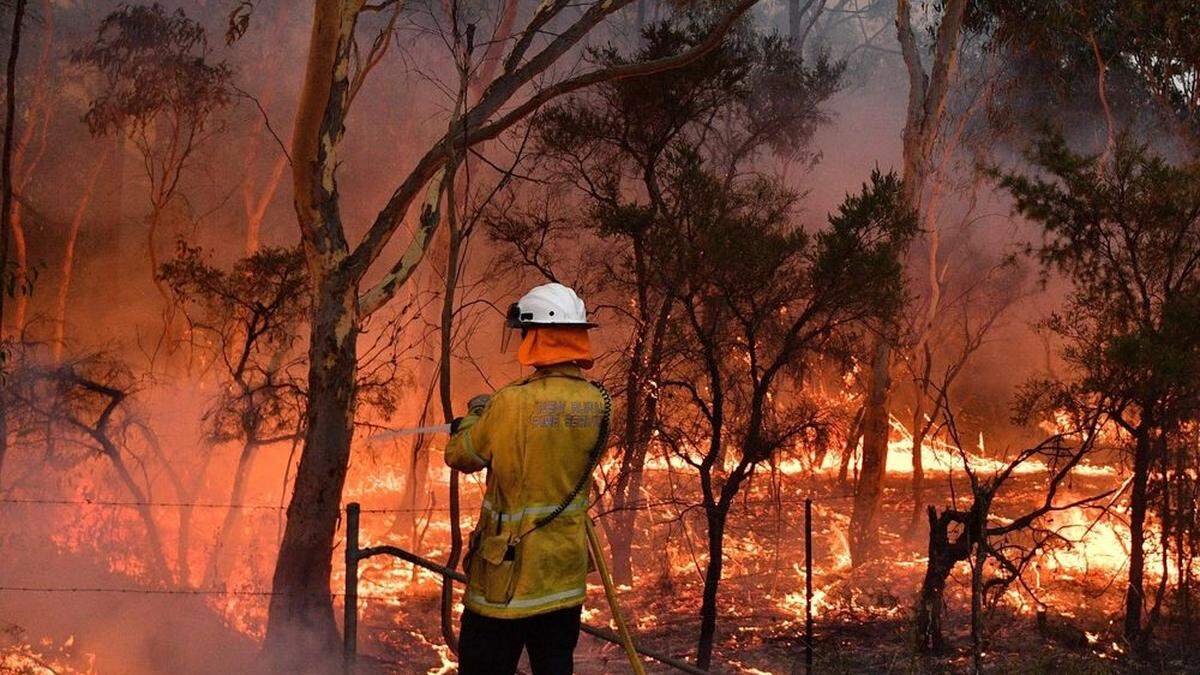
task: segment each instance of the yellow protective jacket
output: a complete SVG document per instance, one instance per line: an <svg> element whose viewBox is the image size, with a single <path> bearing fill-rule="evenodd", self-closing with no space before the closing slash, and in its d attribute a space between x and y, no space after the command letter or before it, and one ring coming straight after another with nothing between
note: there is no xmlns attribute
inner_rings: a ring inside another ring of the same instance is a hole
<svg viewBox="0 0 1200 675"><path fill-rule="evenodd" d="M543 368L496 391L480 416L469 415L461 421L444 452L447 465L467 473L488 469L485 500L468 548L466 607L479 614L499 618L519 618L579 605L584 599L589 554L584 523L592 476L562 514L540 528L536 522L554 511L570 493L589 466L589 455L596 446L606 405L600 389L586 380L573 364Z"/></svg>

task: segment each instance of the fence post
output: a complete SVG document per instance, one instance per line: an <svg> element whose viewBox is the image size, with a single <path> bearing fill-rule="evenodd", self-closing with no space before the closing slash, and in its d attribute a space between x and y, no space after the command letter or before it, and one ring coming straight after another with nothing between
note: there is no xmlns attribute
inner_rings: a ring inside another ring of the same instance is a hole
<svg viewBox="0 0 1200 675"><path fill-rule="evenodd" d="M812 502L811 498L805 498L805 571L806 593L805 644L805 654L806 674L811 675L813 668L813 627L812 604L813 593L812 578Z"/></svg>
<svg viewBox="0 0 1200 675"><path fill-rule="evenodd" d="M346 674L353 672L356 655L357 623L357 579L359 552L359 528L360 506L358 502L350 502L346 508L345 570L344 618L343 631L343 667Z"/></svg>

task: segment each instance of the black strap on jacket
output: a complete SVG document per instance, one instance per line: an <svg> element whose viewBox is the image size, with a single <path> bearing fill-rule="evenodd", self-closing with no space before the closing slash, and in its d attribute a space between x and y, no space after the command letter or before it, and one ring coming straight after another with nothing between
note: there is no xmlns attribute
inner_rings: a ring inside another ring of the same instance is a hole
<svg viewBox="0 0 1200 675"><path fill-rule="evenodd" d="M518 540L547 525L558 517L571 505L586 486L601 456L606 445L609 431L612 403L611 396L603 386L596 381L589 382L598 389L603 399L603 412L596 442L589 453L587 465L573 488L551 512L536 521L532 527L520 536Z"/></svg>

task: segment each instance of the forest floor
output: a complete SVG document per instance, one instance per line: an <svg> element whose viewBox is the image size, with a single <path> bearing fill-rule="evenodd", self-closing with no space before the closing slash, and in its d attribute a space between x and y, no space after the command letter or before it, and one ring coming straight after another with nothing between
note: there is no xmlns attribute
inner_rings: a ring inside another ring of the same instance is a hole
<svg viewBox="0 0 1200 675"><path fill-rule="evenodd" d="M959 673L971 671L969 569L960 564L948 583L944 623L949 652L934 656L917 655L913 649L912 608L925 571L924 544L905 535L912 514L907 475L890 477L885 496L882 553L876 561L850 569L845 538L851 504L846 488L824 473L816 480L782 472L760 475L732 511L725 547L727 562L721 588L714 673L803 673L804 583L803 496L814 495L814 670L818 673ZM0 672L172 673L253 673L259 660L255 627L265 618L265 598L247 597L221 605L216 598L185 595L0 593ZM1047 612L1046 627L1038 628L1031 591L1012 589L986 614L982 670L991 673L1200 673L1196 636L1183 636L1165 619L1157 629L1153 654L1139 662L1128 657L1120 640L1120 606L1127 556L1118 525L1080 510L1057 515L1066 537L1084 541L1052 552L1026 577ZM621 590L623 608L643 644L686 660L694 659L705 545L702 512L685 489L689 476L662 468L648 472L647 493L666 503L639 516L634 587ZM438 578L379 556L363 563L360 582L359 673L453 673L453 662L440 634ZM4 538L3 586L134 587L128 574L89 554L62 548L31 528L24 539ZM579 673L619 673L628 670L620 648L583 635L576 655ZM1043 499L1044 472L1023 473L1000 495L996 512L1012 518ZM362 545L389 543L410 548L395 517L364 513ZM448 526L442 510L413 549L434 560L444 560ZM1099 470L1074 479L1062 502L1112 489L1116 474ZM367 508L396 505L396 488L386 482L351 495ZM946 473L930 472L926 500L941 507L953 503ZM599 626L610 622L601 587L590 587L584 620ZM468 480L463 500L477 505L479 488ZM12 664L52 664L54 669L9 669ZM342 585L341 565L335 565L334 589ZM648 662L650 672L671 671ZM464 506L465 517L473 517L475 506Z"/></svg>
<svg viewBox="0 0 1200 675"><path fill-rule="evenodd" d="M925 570L924 543L905 536L912 515L908 476L892 476L885 497L883 552L876 561L850 570L845 539L851 503L834 479L801 482L779 474L774 500L761 488L747 494L734 511L725 547L727 563L721 589L714 673L803 673L804 585L803 494L814 494L814 671L818 673L960 673L972 670L969 568L961 563L948 583L944 624L949 651L938 655L918 655L914 649L912 610ZM986 614L982 670L987 673L1200 673L1200 651L1168 624L1159 627L1153 653L1140 661L1128 657L1119 638L1125 552L1114 528L1082 511L1060 515L1066 537L1086 537L1074 546L1064 545L1032 572L1038 601L1046 607L1046 621L1039 629L1033 596L1013 587ZM635 543L636 576L633 588L622 590L623 611L636 622L638 638L647 645L680 658L694 659L703 566L696 556L706 548L698 509L675 508L645 515L640 520L647 533ZM439 634L437 586L429 582L408 587L402 600L368 607L359 632L369 671L392 673L453 673ZM576 655L579 673L626 672L621 649L583 635ZM1045 474L1032 472L1016 479L1001 495L996 512L1009 518L1039 503ZM1112 473L1100 471L1072 481L1068 500L1112 488ZM584 618L597 626L609 623L602 587L590 587ZM946 473L929 477L928 500L940 507L952 501ZM670 495L680 476L658 471L648 484L650 494ZM673 672L648 661L650 672Z"/></svg>

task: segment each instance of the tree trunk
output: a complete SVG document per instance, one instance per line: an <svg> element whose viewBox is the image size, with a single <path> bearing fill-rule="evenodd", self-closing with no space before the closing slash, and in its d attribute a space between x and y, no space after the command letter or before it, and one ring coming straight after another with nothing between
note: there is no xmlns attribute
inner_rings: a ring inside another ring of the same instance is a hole
<svg viewBox="0 0 1200 675"><path fill-rule="evenodd" d="M211 556L203 578L203 587L213 587L229 574L228 564L234 551L238 546L238 538L236 534L244 513L242 509L233 505L243 504L249 476L258 445L253 440L247 439L243 444L235 470L229 501L231 506L226 512L216 538Z"/></svg>
<svg viewBox="0 0 1200 675"><path fill-rule="evenodd" d="M632 544L637 523L642 482L642 473L640 465L644 460L645 446L641 445L635 451L641 455L642 459L630 478L626 489L617 495L620 499L614 506L613 522L606 532L609 541L610 551L613 562L613 577L615 584L632 586L633 580L632 553Z"/></svg>
<svg viewBox="0 0 1200 675"><path fill-rule="evenodd" d="M911 486L913 505L910 519L908 535L911 539L917 537L920 514L924 512L923 494L924 488L923 454L922 447L929 427L924 422L924 392L919 391L916 406L913 417L914 424L912 432L912 475Z"/></svg>
<svg viewBox="0 0 1200 675"><path fill-rule="evenodd" d="M880 338L876 345L863 417L863 455L861 472L856 486L853 510L851 517L849 537L852 566L859 566L875 555L879 540L879 512L882 498L888 450L889 425L888 404L891 380L890 375L890 361L891 347L886 339Z"/></svg>
<svg viewBox="0 0 1200 675"><path fill-rule="evenodd" d="M865 406L860 406L855 415L848 432L840 461L838 476L838 483L844 486L849 484L848 475L849 466L858 448L859 441L862 436L862 423Z"/></svg>
<svg viewBox="0 0 1200 675"><path fill-rule="evenodd" d="M402 508L391 525L389 532L407 532L409 546L418 551L420 511L433 499L427 490L430 459L429 436L422 434L414 436L409 452L405 482L401 497ZM428 341L423 341L422 352L419 359L415 377L416 381L431 381L430 374L426 371L427 364L433 361L431 348ZM434 389L430 385L418 419L418 426L424 426L430 423L429 409Z"/></svg>
<svg viewBox="0 0 1200 675"><path fill-rule="evenodd" d="M0 158L0 249L0 286L6 285L8 276L8 256L13 195L12 158L15 121L15 84L17 64L20 51L21 30L27 0L15 0L10 46L6 70L6 82L5 119L3 149ZM0 387L0 477L3 476L3 465L7 450L7 405L5 392ZM0 291L0 339L3 339L4 293Z"/></svg>
<svg viewBox="0 0 1200 675"><path fill-rule="evenodd" d="M170 293L164 281L159 278L158 231L162 225L163 210L167 205L156 203L147 219L146 249L152 280L156 289L167 305L167 336L171 337L171 319L173 315ZM172 344L168 346L169 350L173 348Z"/></svg>
<svg viewBox="0 0 1200 675"><path fill-rule="evenodd" d="M117 447L106 439L100 441L107 456L116 470L121 481L136 504L136 509L145 526L152 573L162 582L170 584L172 577L170 569L165 558L163 541L144 493L133 478Z"/></svg>
<svg viewBox="0 0 1200 675"><path fill-rule="evenodd" d="M439 381L439 395L445 423L449 424L455 418L452 399L452 358L455 299L458 280L460 250L462 242L457 220L457 208L452 169L446 173L447 197L448 240L447 261L440 326ZM457 568L462 552L462 538L460 516L459 472L451 468L449 484L450 549L447 557L446 566L451 569ZM458 643L453 623L453 580L443 576L441 594L441 630L446 643L454 653L458 654Z"/></svg>
<svg viewBox="0 0 1200 675"><path fill-rule="evenodd" d="M939 518L934 507L930 506L927 511L929 526L929 540L927 568L918 598L915 616L915 631L916 647L919 652L942 653L947 647L942 630L942 612L944 604L944 594L946 583L958 559L949 540L949 519L943 516Z"/></svg>
<svg viewBox="0 0 1200 675"><path fill-rule="evenodd" d="M83 219L87 213L108 154L106 151L97 162L77 205L69 228L62 258L60 278L55 304L54 325L54 336L52 342L53 362L61 363L65 345L67 304L74 266L76 246Z"/></svg>
<svg viewBox="0 0 1200 675"><path fill-rule="evenodd" d="M702 604L700 612L700 630L697 649L697 667L706 670L710 668L716 629L718 591L723 569L723 537L726 524L728 506L719 503L710 510L708 518L708 565L706 569L702 594Z"/></svg>
<svg viewBox="0 0 1200 675"><path fill-rule="evenodd" d="M976 544L971 567L971 627L972 649L972 675L980 675L982 671L982 657L984 652L983 637L983 580L984 568L987 558L986 549ZM975 527L977 531L983 533L986 523L977 521Z"/></svg>
<svg viewBox="0 0 1200 675"><path fill-rule="evenodd" d="M12 208L10 227L14 257L12 274L17 282L17 289L13 298L14 304L11 321L12 336L19 341L24 333L29 295L27 285L30 279L29 272L27 246L23 217L23 210L20 203L13 203Z"/></svg>
<svg viewBox="0 0 1200 675"><path fill-rule="evenodd" d="M277 159L267 180L260 191L255 192L249 173L243 182L243 209L246 220L246 229L244 247L244 251L247 256L254 254L261 245L261 228L267 210L273 200L287 164L287 157L281 155Z"/></svg>
<svg viewBox="0 0 1200 675"><path fill-rule="evenodd" d="M173 488L178 503L183 504L178 510L178 527L176 541L176 576L179 586L189 588L191 583L190 558L190 542L191 526L194 507L191 503L206 467L202 466L198 472L197 480L191 490L185 486L178 472L174 469L165 453L157 436L148 425L138 423L137 426L162 468ZM205 453L204 465L207 465L209 455Z"/></svg>
<svg viewBox="0 0 1200 675"><path fill-rule="evenodd" d="M626 397L622 460L613 500L614 513L611 526L606 526L614 563L614 579L618 584L629 585L633 584L632 543L641 507L644 465L651 440L658 423L658 401L654 388L660 379L663 344L674 301L668 297L661 298L657 307L652 307L652 278L645 252L645 244L640 234L631 238L636 285L637 321L625 384ZM653 185L652 174L648 173L643 183Z"/></svg>
<svg viewBox="0 0 1200 675"><path fill-rule="evenodd" d="M1151 462L1152 447L1149 427L1144 424L1138 428L1135 437L1134 472L1132 480L1130 525L1131 549L1128 578L1125 600L1125 611L1123 633L1127 642L1136 649L1141 647L1143 640L1141 619L1144 606L1145 524L1148 502L1148 484Z"/></svg>
<svg viewBox="0 0 1200 675"><path fill-rule="evenodd" d="M611 523L606 528L613 564L613 579L616 584L631 585L633 580L632 559L632 544L639 506L646 444L641 441L642 420L639 414L643 407L644 393L644 378L643 374L645 343L644 337L640 335L636 339L626 379L626 401L622 460L615 487Z"/></svg>
<svg viewBox="0 0 1200 675"><path fill-rule="evenodd" d="M311 666L315 660L334 653L338 640L329 586L334 537L340 514L340 501L348 466L355 408L356 340L360 329L356 285L336 272L318 282L311 322L305 438L274 575L265 648L284 666Z"/></svg>

